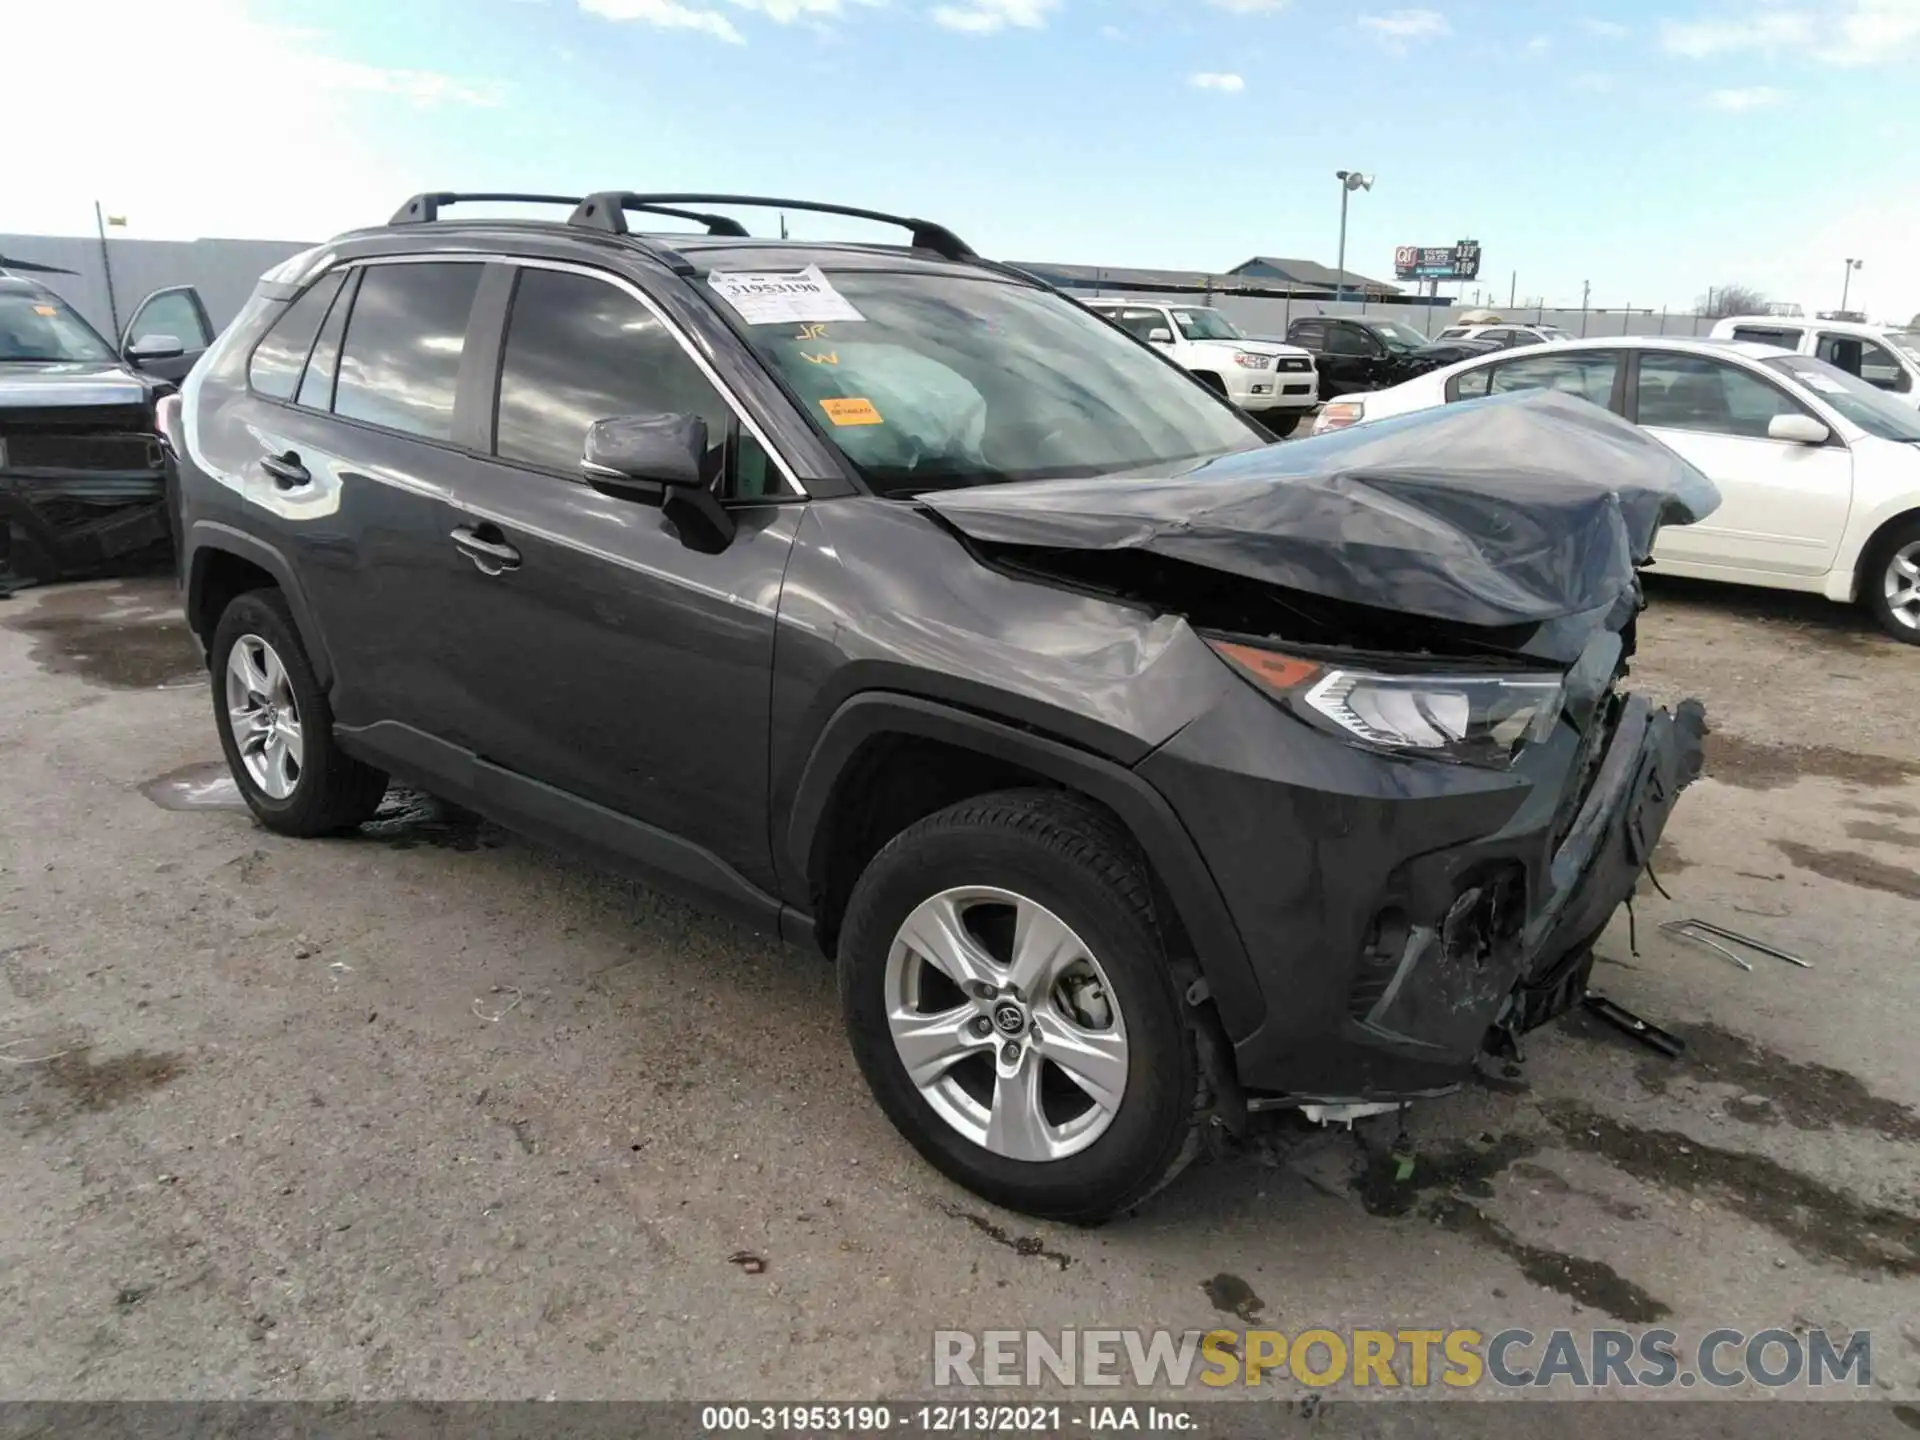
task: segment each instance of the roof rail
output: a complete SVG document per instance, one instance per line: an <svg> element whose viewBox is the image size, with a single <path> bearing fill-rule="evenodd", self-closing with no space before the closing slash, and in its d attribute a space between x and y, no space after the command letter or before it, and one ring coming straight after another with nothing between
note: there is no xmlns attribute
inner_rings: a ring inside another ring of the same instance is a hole
<svg viewBox="0 0 1920 1440"><path fill-rule="evenodd" d="M585 197L568 219L571 224L618 234L628 234L624 211L657 211L664 205L693 204L726 204L826 214L869 220L908 229L913 248L929 250L953 261L971 261L978 258L973 250L952 231L934 222L852 207L797 200L720 194L643 194L607 191Z"/></svg>
<svg viewBox="0 0 1920 1440"><path fill-rule="evenodd" d="M433 222L437 220L441 209L452 204L474 202L508 202L564 205L570 208L578 207L582 202L581 197L514 193L475 193L429 192L413 196L388 222L393 225ZM630 208L692 221L704 225L709 235L748 238L749 233L741 223L729 217L656 205L635 205Z"/></svg>

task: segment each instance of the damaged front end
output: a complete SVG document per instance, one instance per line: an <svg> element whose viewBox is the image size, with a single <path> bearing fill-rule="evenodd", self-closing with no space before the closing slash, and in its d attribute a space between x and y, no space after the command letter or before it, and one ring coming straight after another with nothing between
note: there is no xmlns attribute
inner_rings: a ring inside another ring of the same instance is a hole
<svg viewBox="0 0 1920 1440"><path fill-rule="evenodd" d="M156 427L154 405L159 388L134 378L49 374L41 372L0 376L0 583L41 582L92 575L162 545L170 539L165 448Z"/></svg>
<svg viewBox="0 0 1920 1440"><path fill-rule="evenodd" d="M1700 773L1705 712L1692 700L1669 712L1624 689L1642 600L1638 577L1660 527L1709 515L1719 501L1711 483L1657 441L1586 402L1539 392L1459 405L1207 464L1185 475L983 487L922 498L995 567L1181 615L1243 681L1138 765L1200 846L1261 978L1266 1013L1231 1018L1239 1078L1255 1102L1349 1104L1429 1094L1458 1081L1483 1047L1511 1050L1514 1037L1579 1002L1598 935L1636 886L1682 789Z"/></svg>

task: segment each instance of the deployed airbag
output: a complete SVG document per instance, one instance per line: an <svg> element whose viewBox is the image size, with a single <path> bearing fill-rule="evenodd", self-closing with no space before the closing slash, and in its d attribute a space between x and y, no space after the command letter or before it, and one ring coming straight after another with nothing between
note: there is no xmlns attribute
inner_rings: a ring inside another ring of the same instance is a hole
<svg viewBox="0 0 1920 1440"><path fill-rule="evenodd" d="M1229 455L1179 474L1022 482L929 493L919 501L976 541L1014 546L1074 550L1135 549L1340 601L1483 627L1536 623L1609 609L1632 587L1662 525L1691 523L1712 513L1721 498L1711 481L1671 450L1626 421L1576 397L1538 390L1449 405L1305 440Z"/></svg>

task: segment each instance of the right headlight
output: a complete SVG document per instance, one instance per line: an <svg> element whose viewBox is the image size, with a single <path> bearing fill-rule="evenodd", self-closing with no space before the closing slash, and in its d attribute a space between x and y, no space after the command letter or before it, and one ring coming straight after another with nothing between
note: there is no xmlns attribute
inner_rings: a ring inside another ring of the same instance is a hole
<svg viewBox="0 0 1920 1440"><path fill-rule="evenodd" d="M1254 685L1278 699L1307 722L1335 730L1367 748L1452 762L1503 767L1510 765L1523 746L1550 738L1564 705L1564 683L1558 675L1388 671L1341 666L1223 640L1209 639L1208 644Z"/></svg>

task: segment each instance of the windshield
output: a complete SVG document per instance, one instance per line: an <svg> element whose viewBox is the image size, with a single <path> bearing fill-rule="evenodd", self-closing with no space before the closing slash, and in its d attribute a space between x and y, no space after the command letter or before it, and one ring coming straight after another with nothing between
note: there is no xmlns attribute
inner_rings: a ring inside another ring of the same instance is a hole
<svg viewBox="0 0 1920 1440"><path fill-rule="evenodd" d="M1558 340L1568 339L1572 338L1569 332L1554 326L1537 325L1532 328L1535 333L1544 338Z"/></svg>
<svg viewBox="0 0 1920 1440"><path fill-rule="evenodd" d="M1367 321L1368 326L1391 350L1404 351L1426 346L1430 342L1424 334L1410 326L1395 321Z"/></svg>
<svg viewBox="0 0 1920 1440"><path fill-rule="evenodd" d="M1876 437L1889 440L1920 443L1920 413L1901 405L1870 384L1814 357L1796 356L1770 357L1763 363L1795 379L1848 420Z"/></svg>
<svg viewBox="0 0 1920 1440"><path fill-rule="evenodd" d="M1218 311L1208 308L1194 309L1173 309L1172 314L1184 338L1191 340L1233 340L1243 338L1242 332Z"/></svg>
<svg viewBox="0 0 1920 1440"><path fill-rule="evenodd" d="M1151 351L1054 294L992 279L878 272L838 272L823 277L830 289L795 321L747 305L744 329L758 352L799 396L815 420L879 495L1038 478L1084 477L1177 467L1266 443L1248 422ZM810 323L811 314L842 317Z"/></svg>
<svg viewBox="0 0 1920 1440"><path fill-rule="evenodd" d="M44 291L0 291L0 362L17 361L90 362L109 361L114 358L111 348L90 326L58 298Z"/></svg>

